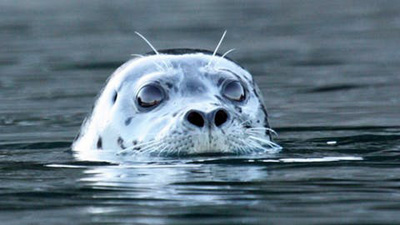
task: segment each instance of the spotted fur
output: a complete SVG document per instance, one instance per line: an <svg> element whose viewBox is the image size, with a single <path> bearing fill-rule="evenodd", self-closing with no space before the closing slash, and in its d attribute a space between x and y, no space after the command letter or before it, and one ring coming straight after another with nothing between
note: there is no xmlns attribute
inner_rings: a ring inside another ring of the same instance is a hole
<svg viewBox="0 0 400 225"><path fill-rule="evenodd" d="M101 159L106 160L110 155L105 156L97 149L102 149L118 156L139 153L160 156L211 153L247 154L257 152L276 152L281 148L272 141L267 112L261 94L250 73L233 61L208 51L200 50L177 49L179 50L166 50L133 59L127 62L114 72L97 101L91 115L82 126L81 134L73 144L73 149L81 159ZM203 112L211 112L217 109L222 109L229 113L229 119L220 127L210 126L199 129L185 123L185 115L190 110L197 110ZM136 95L142 86L154 82L164 89L166 97L159 105L151 109L140 108L136 101ZM229 79L241 81L246 90L246 99L242 102L235 102L226 98L221 94L222 84Z"/></svg>

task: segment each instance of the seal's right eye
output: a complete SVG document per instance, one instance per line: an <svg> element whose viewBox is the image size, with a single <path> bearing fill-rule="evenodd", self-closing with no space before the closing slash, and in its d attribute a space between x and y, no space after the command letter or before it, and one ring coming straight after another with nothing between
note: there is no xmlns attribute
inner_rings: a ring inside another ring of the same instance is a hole
<svg viewBox="0 0 400 225"><path fill-rule="evenodd" d="M233 100L239 102L243 101L245 98L245 91L243 85L238 81L228 81L224 84L223 89L223 91L222 92L224 96L231 100Z"/></svg>
<svg viewBox="0 0 400 225"><path fill-rule="evenodd" d="M139 91L136 98L137 100L138 105L145 108L149 108L157 105L161 103L165 97L164 92L159 86L151 84L144 86L139 90Z"/></svg>

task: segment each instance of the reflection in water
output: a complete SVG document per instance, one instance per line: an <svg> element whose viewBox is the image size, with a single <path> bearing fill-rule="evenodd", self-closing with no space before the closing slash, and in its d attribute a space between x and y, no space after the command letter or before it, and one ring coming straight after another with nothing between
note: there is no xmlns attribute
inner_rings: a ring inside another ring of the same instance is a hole
<svg viewBox="0 0 400 225"><path fill-rule="evenodd" d="M263 180L267 177L267 172L260 167L254 166L204 165L196 164L184 164L180 165L148 165L126 166L103 166L89 169L85 171L86 177L80 180L93 187L100 189L104 188L112 190L120 190L128 192L129 197L134 198L138 198L174 200L180 200L194 202L212 201L214 203L222 198L220 194L212 195L212 191L219 191L223 188L227 188L232 185L242 182L255 182ZM184 195L189 191L201 191L198 193L210 192L205 195Z"/></svg>
<svg viewBox="0 0 400 225"><path fill-rule="evenodd" d="M343 156L341 157L331 157L311 158L288 158L276 159L272 159L262 160L262 162L275 162L294 163L304 163L323 162L327 162L346 161L359 161L364 159L362 157L352 156Z"/></svg>
<svg viewBox="0 0 400 225"><path fill-rule="evenodd" d="M136 215L134 221L146 223L154 222L175 224L173 218L177 216L181 217L185 215L212 215L210 209L214 207L241 206L240 199L246 199L245 205L249 205L252 201L257 202L257 196L251 193L254 188L244 188L244 184L255 184L267 180L268 173L264 168L256 165L202 164L191 161L160 164L148 164L112 166L100 166L88 168L84 172L84 177L80 179L81 183L95 192L91 198L103 202L95 207L87 207L86 211L101 221L107 221L114 216L118 217L125 216L123 220L125 223L134 210ZM214 216L227 213L215 208Z"/></svg>

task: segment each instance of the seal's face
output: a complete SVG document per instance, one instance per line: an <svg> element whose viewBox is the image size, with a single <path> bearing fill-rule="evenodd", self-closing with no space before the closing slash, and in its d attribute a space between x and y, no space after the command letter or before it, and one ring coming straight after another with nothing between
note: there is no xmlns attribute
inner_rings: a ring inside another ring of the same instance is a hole
<svg viewBox="0 0 400 225"><path fill-rule="evenodd" d="M236 154L256 152L275 151L280 148L271 141L266 111L259 92L250 74L240 66L230 60L200 52L193 52L189 54L174 55L170 54L151 55L129 61L116 71L109 81L96 104L92 115L82 128L81 135L73 145L73 149L78 151L111 150L120 153L147 153L151 155L180 155L210 153L232 153Z"/></svg>

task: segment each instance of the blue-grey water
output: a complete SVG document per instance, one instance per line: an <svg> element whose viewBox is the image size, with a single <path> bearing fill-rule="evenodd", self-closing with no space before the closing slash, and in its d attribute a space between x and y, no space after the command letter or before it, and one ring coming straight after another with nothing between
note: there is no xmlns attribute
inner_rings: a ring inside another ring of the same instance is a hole
<svg viewBox="0 0 400 225"><path fill-rule="evenodd" d="M0 0L0 224L294 224L400 224L400 1L183 1L111 1ZM228 34L221 48L221 53L233 47L238 50L230 56L252 72L264 93L272 125L279 134L276 140L284 149L281 153L271 156L169 158L152 162L140 161L127 165L112 165L104 163L79 162L74 159L70 146L84 117L90 110L96 95L109 75L132 54L148 52L150 48L133 33L137 30L148 37L157 48L193 47L213 50L225 28Z"/></svg>

